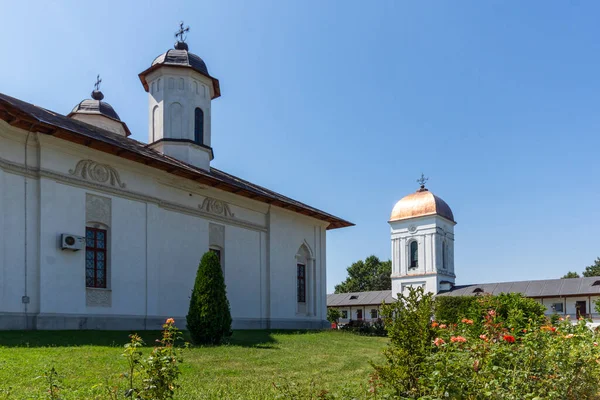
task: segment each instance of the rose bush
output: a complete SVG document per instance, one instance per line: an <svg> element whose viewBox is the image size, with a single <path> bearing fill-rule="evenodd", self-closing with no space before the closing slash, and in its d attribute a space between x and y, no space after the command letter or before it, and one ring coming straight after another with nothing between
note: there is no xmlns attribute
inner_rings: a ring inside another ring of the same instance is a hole
<svg viewBox="0 0 600 400"><path fill-rule="evenodd" d="M391 341L386 353L387 362L382 365L375 365L376 373L385 387L392 390L400 398L437 399L587 399L600 398L600 350L596 333L586 326L586 321L581 320L574 324L567 320L560 321L554 326L548 321L540 327L538 319L530 319L526 325L521 317L515 325L526 326L519 329L510 326L506 316L494 309L487 310L479 322L465 318L456 323L444 324L430 320L424 321L423 315L433 314L431 296L418 289L399 299L402 305L389 305L384 312ZM404 361L399 355L408 353L410 344L416 341L415 335L420 335L419 341L427 337L428 346L418 347L419 358L413 357ZM405 329L402 325L408 318L422 326Z"/></svg>

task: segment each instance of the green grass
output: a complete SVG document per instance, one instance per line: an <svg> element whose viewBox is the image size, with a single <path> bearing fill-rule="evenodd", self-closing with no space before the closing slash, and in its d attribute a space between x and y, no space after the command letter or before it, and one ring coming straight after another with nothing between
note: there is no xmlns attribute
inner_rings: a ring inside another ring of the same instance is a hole
<svg viewBox="0 0 600 400"><path fill-rule="evenodd" d="M350 394L359 395L365 392L372 368L367 361L383 361L382 350L387 345L387 339L361 336L337 331L309 332L269 331L235 331L228 344L218 347L198 347L185 350L179 389L176 399L247 399L291 398L290 393L299 390L307 393L311 385L317 390L326 390L340 398L351 398ZM6 331L0 333L0 390L12 387L11 399L31 399L44 398L43 379L34 379L54 365L62 379L62 399L104 399L102 389L94 386L108 381L119 382L118 375L127 369L122 355L122 347L128 340L128 332L102 331L38 331L34 332ZM159 336L159 332L141 332L142 338L151 345ZM275 390L274 383L288 388Z"/></svg>

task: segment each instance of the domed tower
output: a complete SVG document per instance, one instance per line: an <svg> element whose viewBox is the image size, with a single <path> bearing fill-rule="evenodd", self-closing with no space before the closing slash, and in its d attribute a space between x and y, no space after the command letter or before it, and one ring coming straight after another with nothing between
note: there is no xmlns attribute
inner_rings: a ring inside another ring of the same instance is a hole
<svg viewBox="0 0 600 400"><path fill-rule="evenodd" d="M392 257L392 294L395 298L398 293L404 293L408 286L422 286L426 292L438 293L451 288L455 283L454 262L454 228L456 224L452 211L447 203L424 187L427 178L423 176L418 180L420 187L416 192L406 196L396 203L392 211L389 223L391 227Z"/></svg>
<svg viewBox="0 0 600 400"><path fill-rule="evenodd" d="M102 81L98 75L94 90L91 94L92 99L86 99L76 105L68 116L69 118L76 119L123 136L129 136L131 133L125 123L121 121L118 115L111 105L103 101L104 97L103 93L98 89Z"/></svg>
<svg viewBox="0 0 600 400"><path fill-rule="evenodd" d="M214 157L211 145L211 101L220 96L219 81L210 75L206 65L200 57L190 52L184 38L184 34L189 31L189 27L184 29L182 23L176 35L179 39L173 48L157 57L149 68L138 75L145 89L149 94L149 146L158 151L187 163L206 170L210 170L210 162Z"/></svg>

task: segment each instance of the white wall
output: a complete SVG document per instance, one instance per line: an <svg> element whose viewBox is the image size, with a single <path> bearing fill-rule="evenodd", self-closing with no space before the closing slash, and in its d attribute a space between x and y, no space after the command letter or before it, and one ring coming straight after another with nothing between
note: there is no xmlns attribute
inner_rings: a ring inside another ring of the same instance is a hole
<svg viewBox="0 0 600 400"><path fill-rule="evenodd" d="M39 135L39 153L35 134L30 142L27 212L28 240L24 241L24 138L26 134L0 121L0 267L0 314L24 313L24 260L25 242L28 249L28 314L37 316L38 328L131 328L133 321L141 327L155 328L161 319L172 316L181 320L187 313L191 291L201 256L209 247L209 222L223 225L225 234L223 254L226 283L235 327L321 327L326 319L325 247L326 243L324 222L202 185L129 161L52 137ZM86 198L88 194L110 199L111 209L109 233L110 306L87 306L86 299L89 293L85 286L85 251L73 252L59 249L59 234L66 233L84 236L86 223ZM296 254L303 243L309 247L313 258L307 281L308 308L305 313L297 313L296 284ZM81 160L90 160L114 171L118 179L112 184L77 175L76 167ZM227 213L202 208L206 198L227 205ZM0 328L13 327L5 317Z"/></svg>
<svg viewBox="0 0 600 400"><path fill-rule="evenodd" d="M392 295L394 296L403 291L403 287L407 285L422 285L426 291L436 294L440 291L440 281L454 282L455 278L454 269L454 227L455 223L439 216L433 215L390 222L391 232L392 274ZM418 267L414 269L409 268L410 243L415 240L418 244ZM446 266L444 265L442 255L442 246L445 239L448 249Z"/></svg>

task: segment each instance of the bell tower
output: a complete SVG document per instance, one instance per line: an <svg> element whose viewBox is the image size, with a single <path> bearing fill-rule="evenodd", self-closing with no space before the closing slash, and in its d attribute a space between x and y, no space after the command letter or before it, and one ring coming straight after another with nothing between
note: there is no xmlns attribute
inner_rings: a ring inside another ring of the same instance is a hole
<svg viewBox="0 0 600 400"><path fill-rule="evenodd" d="M426 292L438 293L450 289L455 283L454 256L454 227L456 223L452 212L448 204L425 188L426 178L422 175L418 181L420 188L415 192L406 196L395 204L389 222L391 228L392 274L392 295L396 298L398 293L405 293L406 288L410 286L422 286Z"/></svg>
<svg viewBox="0 0 600 400"><path fill-rule="evenodd" d="M149 147L171 157L205 170L210 170L210 163L214 157L211 141L211 101L220 96L219 81L210 75L206 65L200 57L190 52L188 45L185 41L185 34L189 31L189 27L184 28L181 22L179 31L175 35L178 39L174 47L156 58L148 69L138 75L149 97Z"/></svg>

